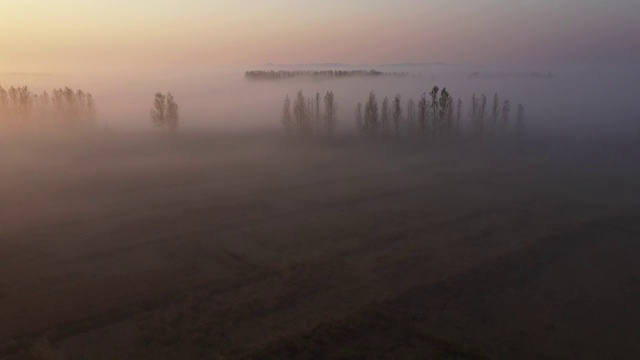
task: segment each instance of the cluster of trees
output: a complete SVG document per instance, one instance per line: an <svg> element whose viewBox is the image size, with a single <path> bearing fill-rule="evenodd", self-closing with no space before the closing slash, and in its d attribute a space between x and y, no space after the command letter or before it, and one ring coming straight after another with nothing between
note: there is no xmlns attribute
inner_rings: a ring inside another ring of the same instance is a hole
<svg viewBox="0 0 640 360"><path fill-rule="evenodd" d="M407 76L407 73L387 73L374 70L325 70L313 71L309 70L305 71L292 71L281 70L277 71L249 71L245 72L245 78L252 80L274 80L289 79L297 77L331 78L358 77L398 76Z"/></svg>
<svg viewBox="0 0 640 360"><path fill-rule="evenodd" d="M283 106L282 124L287 134L299 134L304 136L324 134L331 136L334 134L337 124L337 105L333 92L328 91L321 100L321 94L317 92L314 98L306 98L300 89L295 98L293 104L293 108L288 94L285 98Z"/></svg>
<svg viewBox="0 0 640 360"><path fill-rule="evenodd" d="M177 130L179 123L179 107L171 93L164 94L159 92L155 94L152 108L150 111L150 117L153 124L158 127L167 129L173 133Z"/></svg>
<svg viewBox="0 0 640 360"><path fill-rule="evenodd" d="M28 86L18 87L11 86L7 90L0 85L0 125L19 126L45 122L70 125L91 123L95 119L96 113L96 106L92 95L82 90L74 90L68 87L53 90L50 94L46 91L41 94L32 93Z"/></svg>
<svg viewBox="0 0 640 360"><path fill-rule="evenodd" d="M485 137L501 138L514 137L519 141L523 134L525 122L525 110L522 104L518 105L515 122L511 121L511 104L509 100L501 101L498 95L494 95L491 104L485 94L479 96L473 95L467 110L466 117L463 113L464 104L461 99L455 100L446 88L441 89L436 86L427 95L426 91L419 100L409 99L405 106L399 93L392 99L385 97L379 106L377 95L372 91L364 103L357 103L355 111L356 132L364 136L399 136L405 134L426 137L433 139L461 137L466 129L471 137L479 139ZM332 92L327 92L322 103L320 93L316 94L315 98L305 98L303 92L299 90L292 106L289 96L284 99L282 123L287 134L299 133L305 135L326 133L331 136L335 131L337 120L337 105Z"/></svg>
<svg viewBox="0 0 640 360"><path fill-rule="evenodd" d="M395 134L397 136L403 132L401 124L405 124L405 133L434 138L460 137L464 130L463 101L459 98L456 102L446 88L441 90L436 86L428 94L424 93L417 103L412 99L408 100L405 108L403 108L401 95L397 94L392 100L385 96L380 109L375 92L371 92L364 105L360 102L356 105L355 116L356 130L361 134L370 136L387 135ZM524 127L524 108L522 104L518 105L515 124L511 125L511 105L509 100L501 101L496 93L493 98L491 108L488 108L488 98L483 94L479 97L474 94L471 99L467 114L469 120L471 135L476 138L480 138L484 136L505 137L512 135L520 140Z"/></svg>

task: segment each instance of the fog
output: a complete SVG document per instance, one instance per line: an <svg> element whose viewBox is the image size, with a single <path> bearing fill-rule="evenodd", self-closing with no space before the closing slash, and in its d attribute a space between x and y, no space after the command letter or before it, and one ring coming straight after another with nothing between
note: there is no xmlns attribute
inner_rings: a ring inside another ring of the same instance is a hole
<svg viewBox="0 0 640 360"><path fill-rule="evenodd" d="M328 65L265 66L181 70L51 74L0 74L0 86L28 86L35 94L66 86L93 93L98 111L90 126L0 127L0 358L44 360L106 359L339 358L382 356L401 358L637 358L640 290L640 191L640 104L637 100L639 66L481 67L442 64L406 65L377 66L331 65L329 69L375 69L386 73L405 72L409 75L310 79L248 80L243 75L246 70L322 70ZM403 107L437 85L464 101L462 136L453 131L416 136L356 131L354 109L374 90L379 103L401 93ZM334 137L298 129L287 136L281 120L285 95L293 99L300 89L309 97L332 90L338 105L338 128ZM474 133L467 111L472 94L487 94L487 115L494 93L511 102L511 127L520 103L527 109L523 134ZM180 109L178 131L155 127L150 116L156 92L172 93ZM91 112L81 106L76 119L92 119ZM57 110L58 118L72 107Z"/></svg>
<svg viewBox="0 0 640 360"><path fill-rule="evenodd" d="M446 87L455 99L461 98L465 104L465 112L472 94L486 94L491 99L494 93L514 104L522 103L527 109L528 126L534 129L544 129L554 133L578 130L586 132L624 134L638 129L640 105L637 101L637 79L640 74L640 67L636 65L620 66L592 65L553 67L479 67L458 65L434 64L435 65L332 66L312 65L284 66L270 65L250 67L128 72L63 74L0 74L0 84L6 87L28 85L35 93L66 86L85 89L93 93L98 107L97 125L107 124L115 130L150 129L149 112L155 92L172 92L180 106L182 118L181 128L225 130L275 129L279 127L283 99L286 94L293 96L300 89L308 96L333 90L338 104L339 127L344 131L351 131L354 127L353 112L358 101L364 102L369 92L374 90L380 102L385 96L393 97L397 93L402 94L404 106L409 98L419 99L422 93L429 92L433 86ZM326 69L374 69L386 72L408 72L408 77L385 77L312 80L300 78L271 81L250 81L243 78L246 70ZM527 76L534 72L544 74L551 73L553 78L539 78ZM474 71L484 75L477 78L469 77Z"/></svg>

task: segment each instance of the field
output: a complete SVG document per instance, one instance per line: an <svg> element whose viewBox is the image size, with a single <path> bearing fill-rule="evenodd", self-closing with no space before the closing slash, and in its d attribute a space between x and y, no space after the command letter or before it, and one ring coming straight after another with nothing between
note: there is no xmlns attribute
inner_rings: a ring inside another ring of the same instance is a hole
<svg viewBox="0 0 640 360"><path fill-rule="evenodd" d="M43 338L65 359L366 358L520 359L547 358L640 359L640 167L640 146L612 142L551 146L539 140L518 151L509 148L426 146L419 143L346 139L304 142L272 134L200 135L186 133L170 136L116 134L64 139L15 139L1 144L0 165L0 359L20 359Z"/></svg>

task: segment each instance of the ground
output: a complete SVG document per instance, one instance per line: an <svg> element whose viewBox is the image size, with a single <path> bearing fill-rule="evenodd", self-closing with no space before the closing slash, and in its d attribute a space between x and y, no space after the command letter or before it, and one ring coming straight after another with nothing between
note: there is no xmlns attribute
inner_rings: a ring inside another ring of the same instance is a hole
<svg viewBox="0 0 640 360"><path fill-rule="evenodd" d="M22 139L3 143L0 158L0 358L17 359L44 342L65 359L368 358L525 358L640 358L640 307L640 170L636 145L554 147L533 143L529 148L431 145L413 142L336 140L307 142L274 135L100 135L51 140Z"/></svg>

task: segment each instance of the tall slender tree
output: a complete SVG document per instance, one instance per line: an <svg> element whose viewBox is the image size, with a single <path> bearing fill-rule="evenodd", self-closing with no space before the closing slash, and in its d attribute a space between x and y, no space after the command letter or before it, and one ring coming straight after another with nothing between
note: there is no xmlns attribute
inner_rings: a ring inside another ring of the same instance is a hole
<svg viewBox="0 0 640 360"><path fill-rule="evenodd" d="M167 102L166 115L167 119L166 120L167 127L171 132L175 132L177 130L179 123L179 107L171 93L166 94L166 104Z"/></svg>
<svg viewBox="0 0 640 360"><path fill-rule="evenodd" d="M391 129L391 114L388 97L385 96L385 97L382 103L381 114L381 130L382 134L387 135L390 133Z"/></svg>
<svg viewBox="0 0 640 360"><path fill-rule="evenodd" d="M153 107L150 111L150 115L152 123L158 127L163 127L166 123L166 111L167 105L166 100L166 96L159 92L156 93L154 98Z"/></svg>
<svg viewBox="0 0 640 360"><path fill-rule="evenodd" d="M321 97L319 92L317 92L315 97L314 112L314 131L319 134L321 130L322 113L321 102Z"/></svg>
<svg viewBox="0 0 640 360"><path fill-rule="evenodd" d="M402 113L401 96L400 94L396 94L396 95L393 102L393 114L392 114L394 126L394 131L396 136L399 136L400 129L400 125L402 120Z"/></svg>
<svg viewBox="0 0 640 360"><path fill-rule="evenodd" d="M493 99L493 101L491 111L491 119L490 128L492 133L495 134L498 128L498 123L500 112L500 107L499 98L497 93L495 93Z"/></svg>
<svg viewBox="0 0 640 360"><path fill-rule="evenodd" d="M291 104L290 99L288 94L287 94L284 100L283 107L282 119L282 124L285 131L289 136L292 133L293 129L293 124L291 112Z"/></svg>
<svg viewBox="0 0 640 360"><path fill-rule="evenodd" d="M333 92L328 91L325 95L324 99L325 109L324 115L325 119L325 124L328 136L332 136L336 128L337 122L337 105L335 101Z"/></svg>
<svg viewBox="0 0 640 360"><path fill-rule="evenodd" d="M409 134L413 133L416 127L416 109L415 102L413 99L409 99L407 103L407 125Z"/></svg>
<svg viewBox="0 0 640 360"><path fill-rule="evenodd" d="M367 134L373 136L378 133L379 125L379 118L378 105L375 93L372 90L365 105L364 125L364 129Z"/></svg>
<svg viewBox="0 0 640 360"><path fill-rule="evenodd" d="M430 92L432 113L431 111L432 119L431 117L432 127L435 135L441 130L441 126L439 116L440 113L439 110L438 96L439 88L438 86L434 86Z"/></svg>
<svg viewBox="0 0 640 360"><path fill-rule="evenodd" d="M510 116L511 106L509 100L505 100L502 106L501 114L500 127L500 135L503 137L508 133L510 124Z"/></svg>
<svg viewBox="0 0 640 360"><path fill-rule="evenodd" d="M419 133L423 136L427 134L427 130L428 124L427 125L428 111L428 102L426 97L426 93L423 93L420 100L418 104L418 129Z"/></svg>

